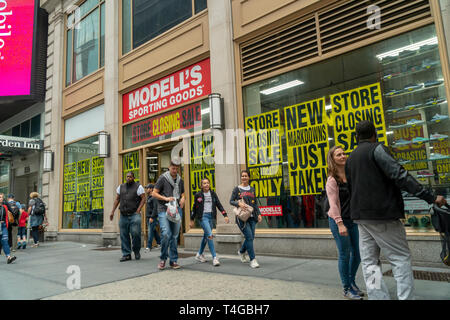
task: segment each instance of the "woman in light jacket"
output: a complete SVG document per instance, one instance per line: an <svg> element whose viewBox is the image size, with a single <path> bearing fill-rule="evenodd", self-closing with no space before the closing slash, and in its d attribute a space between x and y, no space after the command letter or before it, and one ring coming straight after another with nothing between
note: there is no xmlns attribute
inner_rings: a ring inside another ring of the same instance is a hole
<svg viewBox="0 0 450 320"><path fill-rule="evenodd" d="M326 191L330 208L328 212L329 218L329 225L338 249L338 267L343 287L343 295L347 298L353 300L361 300L364 294L357 286L355 282L355 277L361 261L359 249L359 239L358 226L350 219L350 195L345 174L345 165L347 157L342 148L334 145L329 151L327 157L328 173L328 177L326 185Z"/></svg>
<svg viewBox="0 0 450 320"><path fill-rule="evenodd" d="M245 222L242 221L236 216L236 223L244 236L245 240L240 250L238 250L238 254L241 259L241 262L245 263L250 261L250 267L257 268L260 266L256 260L253 243L255 236L256 223L261 222L262 218L261 213L257 204L256 193L255 189L249 185L250 175L249 171L243 170L241 173L241 184L234 188L230 200L230 204L236 207L245 207L245 204L252 206L253 210L251 217Z"/></svg>
<svg viewBox="0 0 450 320"><path fill-rule="evenodd" d="M221 203L216 193L210 189L210 180L207 178L203 178L201 182L202 190L194 195L194 201L190 224L191 228L194 227L194 219L197 218L200 222L200 224L204 231L204 235L201 242L200 248L196 255L195 259L203 263L207 261L203 253L207 243L208 244L213 260L213 266L219 266L220 263L215 250L212 231L213 227L213 221L216 220L217 208L221 212L225 219L226 224L230 222L226 212Z"/></svg>

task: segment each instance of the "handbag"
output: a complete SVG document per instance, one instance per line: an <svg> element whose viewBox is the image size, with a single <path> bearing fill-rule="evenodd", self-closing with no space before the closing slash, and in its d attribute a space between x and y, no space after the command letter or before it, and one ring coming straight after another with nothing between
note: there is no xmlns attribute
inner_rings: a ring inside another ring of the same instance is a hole
<svg viewBox="0 0 450 320"><path fill-rule="evenodd" d="M14 217L12 213L8 210L8 217L9 223L14 223Z"/></svg>
<svg viewBox="0 0 450 320"><path fill-rule="evenodd" d="M246 205L245 208L238 207L233 209L233 211L235 214L241 221L246 222L250 217L251 216L254 209L252 206Z"/></svg>

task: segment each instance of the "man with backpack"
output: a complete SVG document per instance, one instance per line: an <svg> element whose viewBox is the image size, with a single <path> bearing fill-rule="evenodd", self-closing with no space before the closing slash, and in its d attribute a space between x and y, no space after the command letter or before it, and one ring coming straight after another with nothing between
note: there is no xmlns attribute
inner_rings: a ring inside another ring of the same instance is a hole
<svg viewBox="0 0 450 320"><path fill-rule="evenodd" d="M45 205L43 201L39 197L39 193L35 192L30 193L30 198L29 204L28 213L30 217L30 224L32 231L32 236L35 244L31 247L39 247L39 227L43 224L44 220L47 220L45 213Z"/></svg>
<svg viewBox="0 0 450 320"><path fill-rule="evenodd" d="M14 194L8 194L7 199L7 204L8 210L12 213L14 220L13 222L9 224L8 229L8 242L12 252L15 252L17 248L17 244L15 240L17 238L20 213L19 206L20 208L20 203L16 202L14 198L15 198Z"/></svg>

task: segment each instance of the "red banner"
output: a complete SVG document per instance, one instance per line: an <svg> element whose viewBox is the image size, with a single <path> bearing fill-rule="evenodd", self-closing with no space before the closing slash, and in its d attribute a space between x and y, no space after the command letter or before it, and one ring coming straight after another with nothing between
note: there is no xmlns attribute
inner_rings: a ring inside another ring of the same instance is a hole
<svg viewBox="0 0 450 320"><path fill-rule="evenodd" d="M262 216L282 216L282 206L280 205L276 206L260 206L259 208Z"/></svg>
<svg viewBox="0 0 450 320"><path fill-rule="evenodd" d="M143 141L150 140L165 135L170 134L179 129L185 129L187 130L202 125L201 118L201 107L199 103L181 108L175 111L132 124L132 143L135 144Z"/></svg>
<svg viewBox="0 0 450 320"><path fill-rule="evenodd" d="M166 77L123 95L123 122L124 124L134 120L144 118L161 111L173 108L211 93L210 58L207 59L176 72Z"/></svg>

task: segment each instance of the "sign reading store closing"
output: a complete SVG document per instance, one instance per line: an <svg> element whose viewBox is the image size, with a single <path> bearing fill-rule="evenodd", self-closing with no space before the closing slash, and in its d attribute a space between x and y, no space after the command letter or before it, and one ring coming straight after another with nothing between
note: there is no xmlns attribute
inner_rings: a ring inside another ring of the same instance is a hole
<svg viewBox="0 0 450 320"><path fill-rule="evenodd" d="M186 103L207 95L211 94L210 59L206 59L142 87L138 89L123 95L123 123L125 124L132 121L150 116L158 112L171 109L175 107Z"/></svg>
<svg viewBox="0 0 450 320"><path fill-rule="evenodd" d="M32 62L33 54L33 32L35 20L35 10L36 0L0 0L0 96L23 96L30 95L31 87Z"/></svg>

